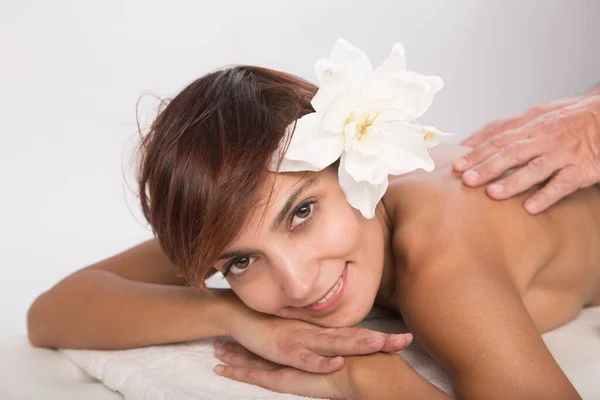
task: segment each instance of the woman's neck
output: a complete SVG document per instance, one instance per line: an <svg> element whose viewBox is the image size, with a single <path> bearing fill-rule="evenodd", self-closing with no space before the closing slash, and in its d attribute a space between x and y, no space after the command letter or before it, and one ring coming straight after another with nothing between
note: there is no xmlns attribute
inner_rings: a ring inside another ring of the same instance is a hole
<svg viewBox="0 0 600 400"><path fill-rule="evenodd" d="M392 223L393 219L386 208L383 201L380 201L376 208L375 217L381 227L383 235L383 265L379 288L377 294L375 302L378 305L387 308L396 308L392 302L393 294L395 290L396 266L396 261L392 244L394 227Z"/></svg>

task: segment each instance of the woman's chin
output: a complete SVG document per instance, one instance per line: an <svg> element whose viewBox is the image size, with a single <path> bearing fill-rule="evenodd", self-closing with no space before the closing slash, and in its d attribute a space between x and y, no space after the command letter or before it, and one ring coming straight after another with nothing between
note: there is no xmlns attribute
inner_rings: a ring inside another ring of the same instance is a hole
<svg viewBox="0 0 600 400"><path fill-rule="evenodd" d="M316 318L308 315L305 321L321 326L331 328L350 327L355 325L362 321L367 316L373 306L366 304L364 305L354 305L351 309L345 308L339 310L329 315L322 318Z"/></svg>
<svg viewBox="0 0 600 400"><path fill-rule="evenodd" d="M326 327L333 328L349 327L354 326L360 322L364 319L368 313L362 313L359 315L336 315L325 321L319 321L319 325Z"/></svg>

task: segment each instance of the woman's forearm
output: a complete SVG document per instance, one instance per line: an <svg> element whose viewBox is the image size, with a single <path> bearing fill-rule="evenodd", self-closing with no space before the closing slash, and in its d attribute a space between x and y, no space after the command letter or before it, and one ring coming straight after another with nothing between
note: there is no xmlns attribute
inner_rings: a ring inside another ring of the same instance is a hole
<svg viewBox="0 0 600 400"><path fill-rule="evenodd" d="M378 353L366 356L346 357L346 362L350 364L349 368L351 400L407 399L449 400L451 397L417 373L401 356L395 354Z"/></svg>
<svg viewBox="0 0 600 400"><path fill-rule="evenodd" d="M107 271L97 270L82 270L66 278L50 290L39 296L29 309L27 320L29 341L35 346L57 348L121 349L176 342L229 334L228 322L233 311L243 304L228 290L216 290L202 294L194 293L190 287L155 284L129 280Z"/></svg>

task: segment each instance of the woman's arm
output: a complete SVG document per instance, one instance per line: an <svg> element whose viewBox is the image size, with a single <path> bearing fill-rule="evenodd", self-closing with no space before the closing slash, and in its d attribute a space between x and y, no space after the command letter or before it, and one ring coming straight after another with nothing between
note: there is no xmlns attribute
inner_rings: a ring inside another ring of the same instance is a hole
<svg viewBox="0 0 600 400"><path fill-rule="evenodd" d="M398 351L410 343L408 339L361 328L327 329L301 321L285 319L263 314L250 309L230 290L212 290L202 293L194 293L177 274L175 268L155 240L151 240L76 272L64 279L54 287L38 297L28 311L28 330L30 342L35 346L61 348L119 349L177 342L217 336L232 336L247 348L265 358L278 363L317 373L325 373L340 369L344 365L339 355L369 354L380 351Z"/></svg>
<svg viewBox="0 0 600 400"><path fill-rule="evenodd" d="M372 400L401 399L448 400L450 396L417 373L405 360L402 356L396 354L382 353L377 354L347 358L346 371L335 373L332 378L348 399L353 400L367 399Z"/></svg>
<svg viewBox="0 0 600 400"><path fill-rule="evenodd" d="M450 256L443 253L429 254L418 264L422 267L401 271L398 277L398 300L405 321L425 349L441 363L450 374L457 398L474 399L580 399L578 394L549 352L526 310L519 293L505 269L499 265L465 260L456 254L469 254L453 248Z"/></svg>
<svg viewBox="0 0 600 400"><path fill-rule="evenodd" d="M64 279L48 291L40 295L30 307L27 317L29 341L35 346L57 348L121 349L176 342L229 334L224 315L231 315L235 308L243 304L228 290L212 290L203 294L194 293L176 273L176 269L160 248L156 240L150 240L74 273Z"/></svg>

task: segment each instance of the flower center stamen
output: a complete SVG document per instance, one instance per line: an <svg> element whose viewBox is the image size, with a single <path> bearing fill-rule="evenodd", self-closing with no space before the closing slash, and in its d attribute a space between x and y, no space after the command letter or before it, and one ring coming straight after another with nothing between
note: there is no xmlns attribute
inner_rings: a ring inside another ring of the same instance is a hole
<svg viewBox="0 0 600 400"><path fill-rule="evenodd" d="M424 129L422 129L425 134L424 139L424 140L428 140L434 137L435 137L435 133L431 131L427 131Z"/></svg>
<svg viewBox="0 0 600 400"><path fill-rule="evenodd" d="M380 114L380 111L377 111L375 115L371 117L368 113L364 115L363 120L357 127L357 131L356 140L360 141L361 139L366 133L368 129L374 122ZM361 119L359 115L354 111L352 111L346 120L345 124L352 122L357 122Z"/></svg>

